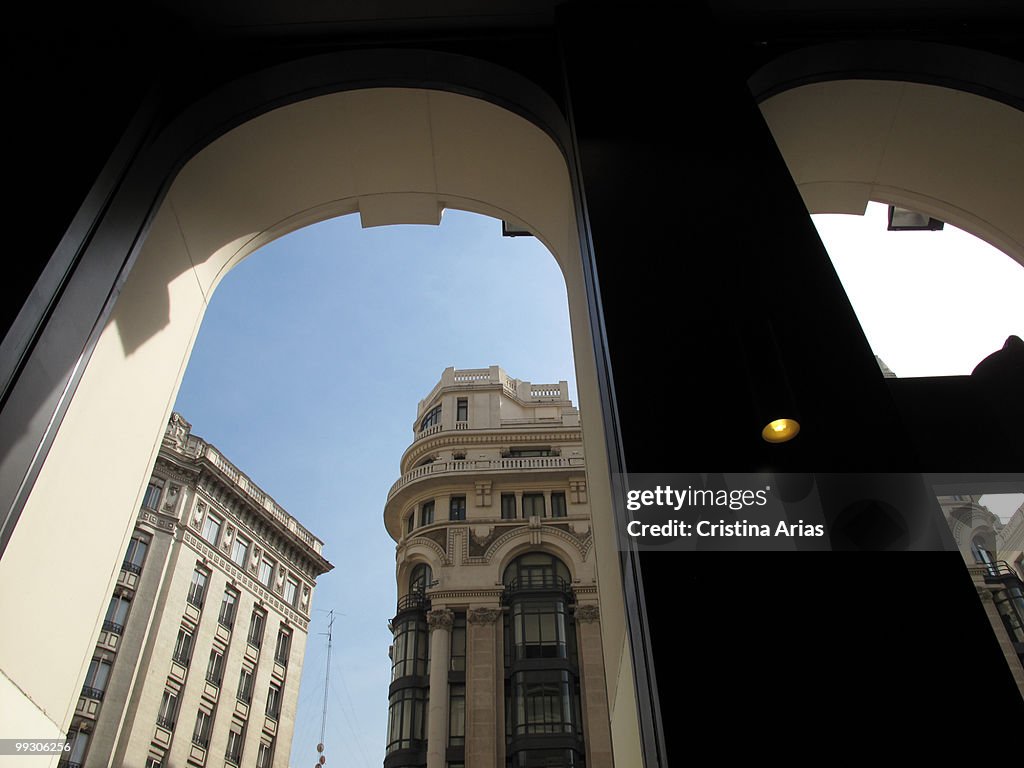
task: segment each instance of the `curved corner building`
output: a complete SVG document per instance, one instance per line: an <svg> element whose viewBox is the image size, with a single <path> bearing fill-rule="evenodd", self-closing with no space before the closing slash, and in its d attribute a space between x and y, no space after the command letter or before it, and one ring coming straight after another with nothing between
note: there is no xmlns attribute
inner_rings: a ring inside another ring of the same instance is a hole
<svg viewBox="0 0 1024 768"><path fill-rule="evenodd" d="M600 617L580 419L568 396L567 382L540 385L511 378L496 365L486 369L460 370L449 368L418 407L412 442L401 459L401 475L389 491L384 517L387 530L396 542L398 605L391 627L394 634L385 768L612 768L605 676L600 641Z"/></svg>

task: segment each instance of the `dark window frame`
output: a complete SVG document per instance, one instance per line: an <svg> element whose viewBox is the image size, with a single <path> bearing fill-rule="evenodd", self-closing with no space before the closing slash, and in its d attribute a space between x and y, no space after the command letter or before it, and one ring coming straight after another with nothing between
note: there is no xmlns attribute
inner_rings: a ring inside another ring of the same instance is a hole
<svg viewBox="0 0 1024 768"><path fill-rule="evenodd" d="M522 511L523 519L527 519L532 516L536 516L546 518L546 504L543 492L530 492L522 494ZM539 500L540 514L536 515L536 507Z"/></svg>
<svg viewBox="0 0 1024 768"><path fill-rule="evenodd" d="M451 496L449 500L449 521L466 521L466 496Z"/></svg>
<svg viewBox="0 0 1024 768"><path fill-rule="evenodd" d="M440 423L442 409L442 405L437 405L425 414L420 423L420 431L422 432L428 428Z"/></svg>
<svg viewBox="0 0 1024 768"><path fill-rule="evenodd" d="M434 520L435 501L433 499L422 502L420 509L421 526L427 526L433 524Z"/></svg>
<svg viewBox="0 0 1024 768"><path fill-rule="evenodd" d="M551 518L566 517L567 515L567 507L566 494L563 492L551 492Z"/></svg>
<svg viewBox="0 0 1024 768"><path fill-rule="evenodd" d="M218 617L218 623L228 629L233 629L234 623L236 619L240 596L239 591L229 587L225 589Z"/></svg>

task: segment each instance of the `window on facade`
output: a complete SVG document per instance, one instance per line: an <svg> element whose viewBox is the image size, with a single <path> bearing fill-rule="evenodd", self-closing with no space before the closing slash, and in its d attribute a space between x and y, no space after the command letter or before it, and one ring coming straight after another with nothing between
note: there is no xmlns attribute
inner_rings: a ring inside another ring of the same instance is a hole
<svg viewBox="0 0 1024 768"><path fill-rule="evenodd" d="M276 564L273 560L265 556L259 564L258 579L265 587L270 587L272 580Z"/></svg>
<svg viewBox="0 0 1024 768"><path fill-rule="evenodd" d="M501 519L509 520L516 518L516 499L514 494L501 494Z"/></svg>
<svg viewBox="0 0 1024 768"><path fill-rule="evenodd" d="M287 666L290 654L291 634L289 630L281 628L278 634L275 652L275 660L281 664Z"/></svg>
<svg viewBox="0 0 1024 768"><path fill-rule="evenodd" d="M277 719L280 713L281 695L281 687L276 683L271 683L268 690L266 709L266 714L273 719Z"/></svg>
<svg viewBox="0 0 1024 768"><path fill-rule="evenodd" d="M466 500L464 496L454 496L450 498L450 510L449 519L453 521L460 521L466 519Z"/></svg>
<svg viewBox="0 0 1024 768"><path fill-rule="evenodd" d="M81 730L77 730L68 733L68 740L71 746L68 756L69 762L73 764L83 764L88 745L90 734Z"/></svg>
<svg viewBox="0 0 1024 768"><path fill-rule="evenodd" d="M468 421L468 398L457 398L457 416L456 421L460 422L464 422Z"/></svg>
<svg viewBox="0 0 1024 768"><path fill-rule="evenodd" d="M426 676L428 672L429 632L426 622L421 615L414 615L400 620L393 625L394 633L394 642L392 650L392 681L409 676Z"/></svg>
<svg viewBox="0 0 1024 768"><path fill-rule="evenodd" d="M561 492L551 494L551 505L552 517L564 517L567 515L565 494Z"/></svg>
<svg viewBox="0 0 1024 768"><path fill-rule="evenodd" d="M511 681L513 703L513 735L556 734L573 733L576 729L573 676L565 670L540 670L515 673Z"/></svg>
<svg viewBox="0 0 1024 768"><path fill-rule="evenodd" d="M216 546L219 540L220 533L222 522L221 518L211 512L208 512L204 521L202 532L202 536L210 543Z"/></svg>
<svg viewBox="0 0 1024 768"><path fill-rule="evenodd" d="M558 451L546 447L544 448L512 448L508 451L507 458L513 458L544 457L559 456Z"/></svg>
<svg viewBox="0 0 1024 768"><path fill-rule="evenodd" d="M163 694L157 720L158 724L166 728L173 728L175 723L177 708L178 697L177 693L165 689Z"/></svg>
<svg viewBox="0 0 1024 768"><path fill-rule="evenodd" d="M136 573L140 573L145 557L148 546L148 541L140 534L134 534L131 539L125 557L123 567L126 570Z"/></svg>
<svg viewBox="0 0 1024 768"><path fill-rule="evenodd" d="M247 640L249 644L257 648L261 648L264 634L266 616L265 612L258 609L254 609L251 618L250 626Z"/></svg>
<svg viewBox="0 0 1024 768"><path fill-rule="evenodd" d="M420 429L421 431L435 425L439 424L441 415L441 407L439 404L429 411L424 417L421 422Z"/></svg>
<svg viewBox="0 0 1024 768"><path fill-rule="evenodd" d="M998 591L993 596L995 607L1012 642L1019 645L1024 644L1024 590L1019 586L1014 585Z"/></svg>
<svg viewBox="0 0 1024 768"><path fill-rule="evenodd" d="M239 594L235 589L227 588L223 596L222 603L218 618L218 622L225 627L229 629L233 628L238 604Z"/></svg>
<svg viewBox="0 0 1024 768"><path fill-rule="evenodd" d="M236 695L237 699L245 703L251 702L253 682L253 670L244 667L241 669L238 689Z"/></svg>
<svg viewBox="0 0 1024 768"><path fill-rule="evenodd" d="M150 481L145 492L143 502L143 506L155 510L157 509L162 489L162 484L154 481Z"/></svg>
<svg viewBox="0 0 1024 768"><path fill-rule="evenodd" d="M85 681L83 685L82 694L90 698L97 699L102 699L108 682L112 663L104 659L93 659L90 664Z"/></svg>
<svg viewBox="0 0 1024 768"><path fill-rule="evenodd" d="M527 518L535 516L540 517L545 517L545 502L543 493L524 493L522 498L523 512L523 517Z"/></svg>
<svg viewBox="0 0 1024 768"><path fill-rule="evenodd" d="M204 748L208 747L212 719L210 713L200 709L198 712L192 738L193 743Z"/></svg>
<svg viewBox="0 0 1024 768"><path fill-rule="evenodd" d="M421 595L431 585L432 579L432 571L429 565L421 563L414 566L410 574L409 589L410 594L420 593Z"/></svg>
<svg viewBox="0 0 1024 768"><path fill-rule="evenodd" d="M415 525L415 512L410 513L406 519L406 532L407 534L411 533L414 529Z"/></svg>
<svg viewBox="0 0 1024 768"><path fill-rule="evenodd" d="M547 553L537 552L523 555L515 559L506 569L503 575L503 583L508 587L519 589L551 589L566 590L571 583L571 577L567 567L555 556Z"/></svg>
<svg viewBox="0 0 1024 768"><path fill-rule="evenodd" d="M131 601L127 596L121 595L114 595L109 603L103 626L104 630L122 634L126 623L127 616Z"/></svg>
<svg viewBox="0 0 1024 768"><path fill-rule="evenodd" d="M146 764L146 768L163 768L162 759L154 757L148 757Z"/></svg>
<svg viewBox="0 0 1024 768"><path fill-rule="evenodd" d="M243 739L242 726L237 723L233 723L229 731L225 756L226 761L234 765L238 765L241 759Z"/></svg>
<svg viewBox="0 0 1024 768"><path fill-rule="evenodd" d="M179 631L176 641L173 657L175 661L187 666L190 662L193 639L193 634L182 626Z"/></svg>
<svg viewBox="0 0 1024 768"><path fill-rule="evenodd" d="M508 607L503 619L506 681L506 726L509 737L539 737L513 746L509 758L509 765L515 768L557 766L564 768L583 765L583 755L574 748L553 748L556 743L546 739L547 735L563 737L574 734L578 739L581 719L576 646L575 625L568 617L568 608L572 600L569 569L556 556L543 552L534 552L519 556L504 570L503 581L506 586L504 601Z"/></svg>
<svg viewBox="0 0 1024 768"><path fill-rule="evenodd" d="M512 628L512 644L513 658L517 660L543 658L567 658L569 645L569 629L571 622L567 621L565 600L560 598L553 599L534 599L518 600L511 606L510 617Z"/></svg>
<svg viewBox="0 0 1024 768"><path fill-rule="evenodd" d="M421 526L424 526L432 524L434 520L434 500L422 502L421 509Z"/></svg>
<svg viewBox="0 0 1024 768"><path fill-rule="evenodd" d="M449 699L449 746L465 746L465 707L466 701L464 684L451 684Z"/></svg>
<svg viewBox="0 0 1024 768"><path fill-rule="evenodd" d="M224 659L222 651L217 648L211 650L206 677L207 681L219 686L222 682L223 670L223 665Z"/></svg>
<svg viewBox="0 0 1024 768"><path fill-rule="evenodd" d="M236 535L232 548L231 558L239 567L244 568L246 564L251 542L240 535Z"/></svg>
<svg viewBox="0 0 1024 768"><path fill-rule="evenodd" d="M298 596L299 582L295 579L289 576L286 581L284 593L284 600L293 607L296 605Z"/></svg>
<svg viewBox="0 0 1024 768"><path fill-rule="evenodd" d="M405 749L421 749L425 746L426 730L427 690L422 688L404 688L390 695L389 706L388 736L387 753Z"/></svg>
<svg viewBox="0 0 1024 768"><path fill-rule="evenodd" d="M189 603L196 607L201 608L203 607L208 576L208 572L204 569L196 568L193 573L190 585L187 599Z"/></svg>
<svg viewBox="0 0 1024 768"><path fill-rule="evenodd" d="M272 762L272 745L267 743L261 742L258 749L256 764L256 768L271 768Z"/></svg>
<svg viewBox="0 0 1024 768"><path fill-rule="evenodd" d="M455 612L453 618L453 622L450 641L451 645L451 658L450 669L453 671L464 672L466 668L466 614L463 612Z"/></svg>

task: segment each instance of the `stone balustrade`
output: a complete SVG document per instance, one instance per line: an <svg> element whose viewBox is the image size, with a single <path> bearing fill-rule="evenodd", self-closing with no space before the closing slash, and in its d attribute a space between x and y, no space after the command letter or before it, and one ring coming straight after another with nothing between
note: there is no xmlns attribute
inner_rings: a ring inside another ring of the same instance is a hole
<svg viewBox="0 0 1024 768"><path fill-rule="evenodd" d="M586 463L582 457L520 457L514 458L439 461L416 467L403 474L392 486L388 493L388 502L400 490L409 484L424 478L450 474L510 471L583 469Z"/></svg>

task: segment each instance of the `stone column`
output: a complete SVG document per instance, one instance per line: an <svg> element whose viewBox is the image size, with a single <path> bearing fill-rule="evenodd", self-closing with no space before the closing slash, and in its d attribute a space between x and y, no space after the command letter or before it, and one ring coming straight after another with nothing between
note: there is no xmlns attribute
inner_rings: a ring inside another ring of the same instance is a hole
<svg viewBox="0 0 1024 768"><path fill-rule="evenodd" d="M497 766L498 737L502 730L502 723L498 721L496 705L499 695L503 696L503 691L498 690L497 623L502 614L501 608L496 606L472 608L467 615L467 652L466 693L467 697L465 763L471 766Z"/></svg>
<svg viewBox="0 0 1024 768"><path fill-rule="evenodd" d="M428 708L427 731L428 736L427 751L427 768L445 768L446 762L448 715L448 674L453 613L447 609L441 608L427 612L427 621L430 633L429 702Z"/></svg>
<svg viewBox="0 0 1024 768"><path fill-rule="evenodd" d="M599 607L595 604L576 605L575 612L579 658L582 716L584 720L583 729L585 735L586 761L588 768L612 768L613 764L609 714L599 618Z"/></svg>

